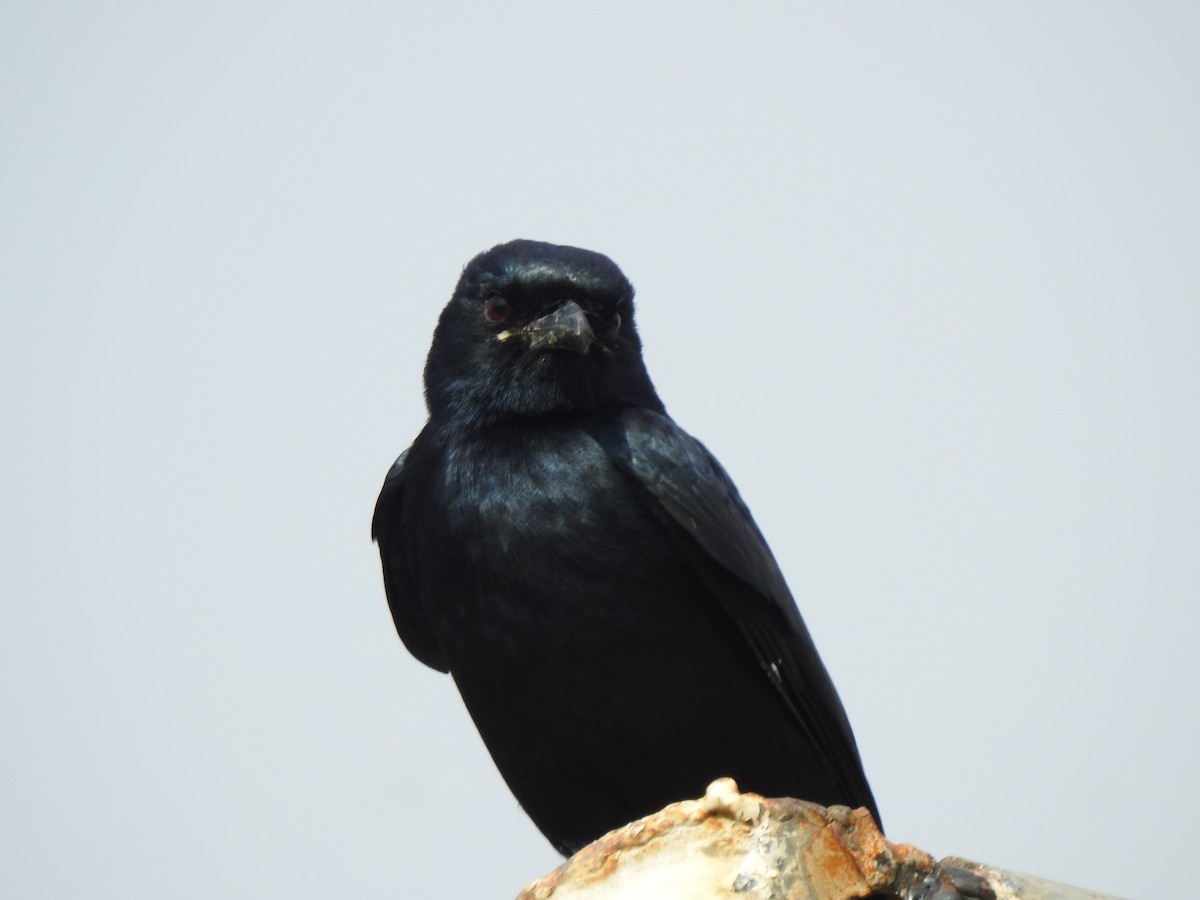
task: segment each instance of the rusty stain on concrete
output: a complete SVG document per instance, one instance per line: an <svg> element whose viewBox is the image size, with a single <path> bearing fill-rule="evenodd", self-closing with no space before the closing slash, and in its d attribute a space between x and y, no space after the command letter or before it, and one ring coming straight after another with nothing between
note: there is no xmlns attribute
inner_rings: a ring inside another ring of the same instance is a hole
<svg viewBox="0 0 1200 900"><path fill-rule="evenodd" d="M913 846L886 841L867 810L836 806L827 808L792 798L768 799L752 793L740 794L734 781L726 778L711 783L704 798L672 804L659 812L607 834L522 891L517 900L707 900L714 897L742 900L1041 900L1111 900L1115 898L953 858L940 861Z"/></svg>

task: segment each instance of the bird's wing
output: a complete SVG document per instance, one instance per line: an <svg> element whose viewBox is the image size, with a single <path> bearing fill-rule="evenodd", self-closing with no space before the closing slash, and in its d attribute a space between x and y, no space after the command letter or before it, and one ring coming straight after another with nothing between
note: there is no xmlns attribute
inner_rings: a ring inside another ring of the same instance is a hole
<svg viewBox="0 0 1200 900"><path fill-rule="evenodd" d="M675 536L679 546L751 646L769 679L776 685L801 726L817 746L828 747L848 798L876 809L864 775L848 719L771 551L728 475L705 447L663 414L643 409L628 409L593 432L618 467L642 486L657 503L662 521Z"/></svg>
<svg viewBox="0 0 1200 900"><path fill-rule="evenodd" d="M411 654L424 664L445 673L449 668L442 654L424 611L419 602L411 579L402 531L405 476L405 463L410 451L405 450L397 459L387 474L376 505L372 523L372 538L378 543L382 564L386 595L398 634Z"/></svg>

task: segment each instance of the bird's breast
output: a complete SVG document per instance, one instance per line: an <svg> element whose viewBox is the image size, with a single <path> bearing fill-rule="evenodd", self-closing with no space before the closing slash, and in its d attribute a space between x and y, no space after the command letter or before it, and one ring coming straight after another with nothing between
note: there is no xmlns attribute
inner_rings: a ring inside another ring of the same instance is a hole
<svg viewBox="0 0 1200 900"><path fill-rule="evenodd" d="M685 587L689 577L650 512L643 491L615 468L601 447L582 430L542 431L453 446L445 452L441 468L424 488L428 501L419 545L409 555L426 606L439 629L439 641L452 658L491 659L499 666L549 666L599 645L610 647L644 640L655 618L656 598Z"/></svg>

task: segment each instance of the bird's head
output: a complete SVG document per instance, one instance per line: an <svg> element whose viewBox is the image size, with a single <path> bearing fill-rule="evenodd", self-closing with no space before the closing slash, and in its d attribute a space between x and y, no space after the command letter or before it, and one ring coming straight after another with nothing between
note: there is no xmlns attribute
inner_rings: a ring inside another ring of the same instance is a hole
<svg viewBox="0 0 1200 900"><path fill-rule="evenodd" d="M633 317L633 288L617 266L604 255L576 248L517 239L481 253L466 266L452 298L441 314L425 368L425 391L431 417L483 423L626 406L662 408L645 369Z"/></svg>

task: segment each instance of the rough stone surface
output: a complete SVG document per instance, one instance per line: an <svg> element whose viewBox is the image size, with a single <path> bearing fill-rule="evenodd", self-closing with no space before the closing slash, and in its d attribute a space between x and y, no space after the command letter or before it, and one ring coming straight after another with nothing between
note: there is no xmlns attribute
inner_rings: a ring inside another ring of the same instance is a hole
<svg viewBox="0 0 1200 900"><path fill-rule="evenodd" d="M608 834L583 849L550 874L526 887L517 900L718 900L723 897L744 900L1062 900L1117 900L1111 897L954 858L939 861L912 846L887 842L865 809L827 808L796 799L767 799L753 793L741 794L732 779L721 779L710 785L704 798L672 804L661 811Z"/></svg>

